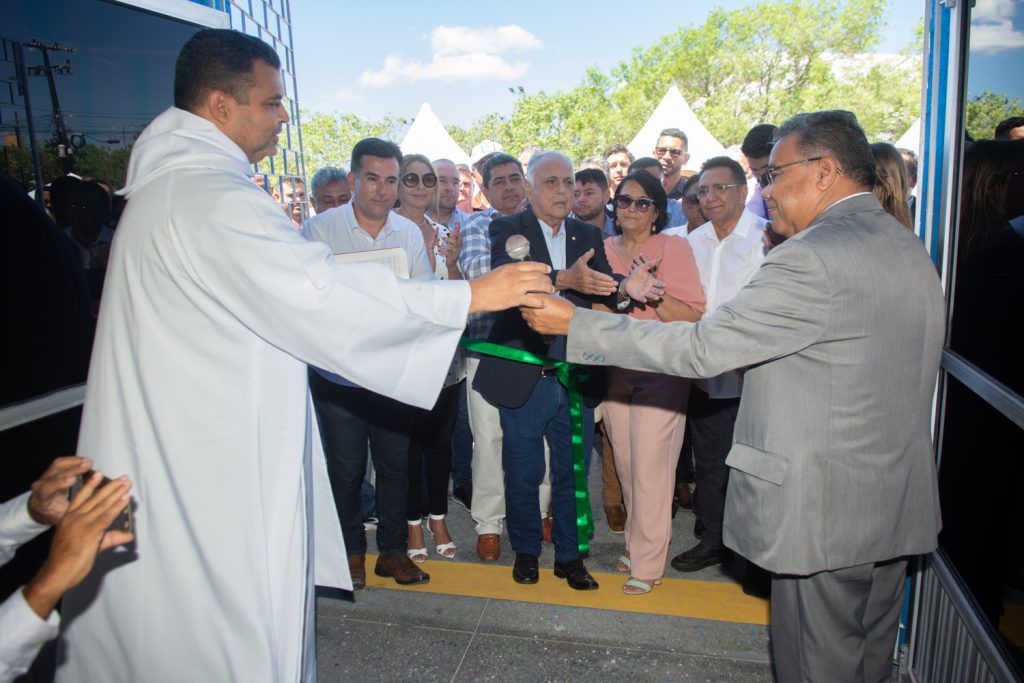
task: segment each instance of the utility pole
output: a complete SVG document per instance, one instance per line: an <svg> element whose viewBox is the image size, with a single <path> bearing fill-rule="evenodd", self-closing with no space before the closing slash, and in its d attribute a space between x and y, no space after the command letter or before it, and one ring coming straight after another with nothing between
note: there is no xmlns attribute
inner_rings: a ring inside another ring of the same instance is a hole
<svg viewBox="0 0 1024 683"><path fill-rule="evenodd" d="M71 75L71 67L70 60L65 60L65 64L52 66L49 57L49 52L74 52L75 48L63 47L56 43L46 45L34 39L29 43L25 44L25 47L38 50L42 53L43 61L43 66L28 67L27 71L30 75L35 76L45 75L48 83L58 144L57 150L65 173L71 172L73 164L73 148L68 136L63 114L60 109L59 100L53 74L57 73L67 75Z"/></svg>
<svg viewBox="0 0 1024 683"><path fill-rule="evenodd" d="M30 148L32 150L33 168L36 181L36 190L35 195L36 201L40 207L44 207L43 188L43 182L37 144L32 113L31 96L27 78L26 59L24 45L20 43L14 43L15 49L14 54L18 85L25 102L26 123L29 136Z"/></svg>

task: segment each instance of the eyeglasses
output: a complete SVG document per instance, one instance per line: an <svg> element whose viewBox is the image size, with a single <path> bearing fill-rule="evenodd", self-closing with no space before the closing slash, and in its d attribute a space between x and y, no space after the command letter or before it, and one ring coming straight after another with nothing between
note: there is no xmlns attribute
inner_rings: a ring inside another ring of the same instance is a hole
<svg viewBox="0 0 1024 683"><path fill-rule="evenodd" d="M684 195L682 198L682 202L687 205L694 206L699 205L699 199L695 193L688 195Z"/></svg>
<svg viewBox="0 0 1024 683"><path fill-rule="evenodd" d="M674 157L678 157L684 154L684 150L680 148L656 147L655 150L656 156L663 156L667 153Z"/></svg>
<svg viewBox="0 0 1024 683"><path fill-rule="evenodd" d="M821 160L824 156L817 156L786 163L779 165L769 165L763 173L768 185L773 184L777 179L778 171L785 168L799 164Z"/></svg>
<svg viewBox="0 0 1024 683"><path fill-rule="evenodd" d="M628 209L632 206L635 206L636 210L642 212L649 211L654 205L653 200L646 198L635 199L627 195L621 195L615 198L617 207L624 210Z"/></svg>
<svg viewBox="0 0 1024 683"><path fill-rule="evenodd" d="M734 183L732 184L715 184L699 188L696 194L699 199L702 200L713 194L718 195L724 194L726 190L733 188L744 186L746 183Z"/></svg>
<svg viewBox="0 0 1024 683"><path fill-rule="evenodd" d="M413 188L422 182L422 185L427 188L433 188L437 182L437 176L432 173L426 173L421 176L411 172L403 176L402 179L403 184L408 188Z"/></svg>

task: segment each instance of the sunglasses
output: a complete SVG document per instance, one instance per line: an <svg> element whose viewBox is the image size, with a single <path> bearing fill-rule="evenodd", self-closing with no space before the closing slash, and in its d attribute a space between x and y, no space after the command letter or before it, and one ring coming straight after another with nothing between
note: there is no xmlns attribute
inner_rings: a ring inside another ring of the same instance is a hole
<svg viewBox="0 0 1024 683"><path fill-rule="evenodd" d="M680 148L656 147L655 152L657 156L663 156L667 153L674 157L678 157L685 152Z"/></svg>
<svg viewBox="0 0 1024 683"><path fill-rule="evenodd" d="M693 206L697 206L701 203L695 192L694 194L684 195L682 198L682 203L688 205Z"/></svg>
<svg viewBox="0 0 1024 683"><path fill-rule="evenodd" d="M615 200L618 208L625 210L630 208L631 206L635 206L636 210L643 212L649 211L654 205L653 200L646 198L634 199L627 195L619 195Z"/></svg>
<svg viewBox="0 0 1024 683"><path fill-rule="evenodd" d="M411 172L402 177L402 183L408 188L413 188L422 183L423 186L427 188L433 188L437 182L437 176L432 173L426 173L421 176Z"/></svg>

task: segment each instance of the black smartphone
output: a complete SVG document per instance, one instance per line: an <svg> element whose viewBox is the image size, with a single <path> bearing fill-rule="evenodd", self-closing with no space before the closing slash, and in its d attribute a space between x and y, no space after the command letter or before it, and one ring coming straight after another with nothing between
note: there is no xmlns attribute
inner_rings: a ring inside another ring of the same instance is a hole
<svg viewBox="0 0 1024 683"><path fill-rule="evenodd" d="M118 531L133 532L133 523L131 509L131 500L129 500L124 509L121 511L108 528L111 531ZM78 478L77 483L71 488L70 497L74 497L88 478L92 477L95 472L91 470ZM111 482L110 478L104 476L96 490L98 491Z"/></svg>

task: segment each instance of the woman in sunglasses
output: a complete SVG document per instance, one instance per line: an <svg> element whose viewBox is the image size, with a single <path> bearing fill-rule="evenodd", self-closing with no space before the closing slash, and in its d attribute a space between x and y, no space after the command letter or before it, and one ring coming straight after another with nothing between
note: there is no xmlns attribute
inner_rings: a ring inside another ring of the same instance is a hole
<svg viewBox="0 0 1024 683"><path fill-rule="evenodd" d="M435 542L435 552L443 558L452 559L456 553L456 545L452 540L445 521L447 510L447 493L452 459L451 440L458 407L458 383L465 378L465 363L462 349L457 349L442 390L432 410L415 409L409 453L407 506L408 544L407 554L415 563L424 563L428 557L422 523L424 516L428 516L427 528ZM418 154L404 155L399 171L398 206L394 211L419 226L436 279L463 279L458 267L458 255L461 243L459 225L450 231L448 226L433 222L427 215L428 208L436 208L438 191L436 171L428 158ZM426 497L422 486L424 470L426 475Z"/></svg>
<svg viewBox="0 0 1024 683"><path fill-rule="evenodd" d="M676 468L682 444L689 381L680 377L613 368L609 375L609 387L602 409L628 514L625 529L626 553L619 558L617 570L630 575L622 589L626 595L648 594L663 576L671 537L671 513L676 477ZM658 234L667 223L667 198L659 179L643 171L626 176L615 191L615 235L604 240L606 255L614 273L628 276L634 267L650 261L659 261L657 276L666 283L665 294L657 303L635 304L626 311L635 318L666 321L699 321L705 309L706 300L689 242L682 237Z"/></svg>

